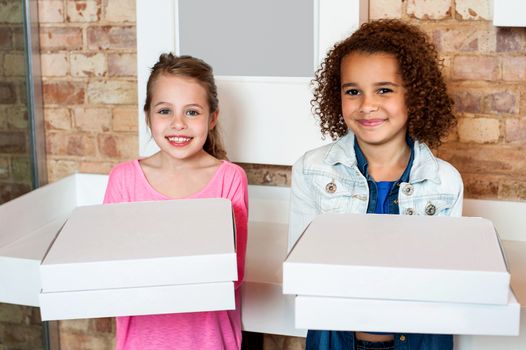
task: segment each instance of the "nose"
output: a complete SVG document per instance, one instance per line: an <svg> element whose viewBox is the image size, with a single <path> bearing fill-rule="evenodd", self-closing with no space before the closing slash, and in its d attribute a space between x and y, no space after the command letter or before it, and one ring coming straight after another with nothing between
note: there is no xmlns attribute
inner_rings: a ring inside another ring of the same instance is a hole
<svg viewBox="0 0 526 350"><path fill-rule="evenodd" d="M375 96L369 96L364 94L363 97L362 103L360 107L360 112L363 113L367 114L371 113L376 112L379 110L379 106L378 101L373 97Z"/></svg>
<svg viewBox="0 0 526 350"><path fill-rule="evenodd" d="M176 113L171 120L170 125L170 127L176 130L182 130L186 128L187 127L186 122L184 116L180 115L177 113Z"/></svg>

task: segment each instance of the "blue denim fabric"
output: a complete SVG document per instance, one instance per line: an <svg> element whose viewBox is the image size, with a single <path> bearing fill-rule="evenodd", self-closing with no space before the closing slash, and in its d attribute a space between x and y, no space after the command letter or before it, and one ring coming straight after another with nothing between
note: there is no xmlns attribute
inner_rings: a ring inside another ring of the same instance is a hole
<svg viewBox="0 0 526 350"><path fill-rule="evenodd" d="M377 205L377 185L375 181L368 173L368 165L365 157L357 142L354 142L354 147L358 168L362 174L367 180L369 191L369 201L367 209L367 213L374 213ZM392 187L387 199L388 205L388 210L385 214L399 214L398 195L400 184L403 182L409 182L410 172L413 165L414 157L414 142L409 138L406 139L411 151L409 160L405 170L401 177Z"/></svg>
<svg viewBox="0 0 526 350"><path fill-rule="evenodd" d="M307 335L306 344L306 350L355 350L355 341L354 332L341 331L309 330ZM449 335L398 334L394 334L395 340L395 350L449 350L453 349L453 337ZM369 201L367 209L367 213L375 213L377 197L377 187L376 183L367 172L367 161L363 153L355 141L354 146L358 168L367 181L369 189ZM400 179L393 185L387 199L388 203L388 211L384 212L386 214L399 214L399 206L397 201L400 183L409 182L410 172L413 165L414 155L414 143L408 138L408 144L411 149L410 159L406 168ZM373 332L376 334L385 334L387 333Z"/></svg>
<svg viewBox="0 0 526 350"><path fill-rule="evenodd" d="M413 334L395 334L394 343L395 341L395 350L453 350L453 337L450 335L435 335ZM355 350L354 332L328 331L313 331L309 330L307 335L306 350Z"/></svg>

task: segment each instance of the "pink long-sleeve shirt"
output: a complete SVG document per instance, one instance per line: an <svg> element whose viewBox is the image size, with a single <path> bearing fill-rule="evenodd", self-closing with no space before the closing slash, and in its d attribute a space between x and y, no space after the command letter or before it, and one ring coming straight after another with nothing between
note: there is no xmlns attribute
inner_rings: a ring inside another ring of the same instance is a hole
<svg viewBox="0 0 526 350"><path fill-rule="evenodd" d="M243 278L247 236L248 205L247 180L244 170L236 165L227 161L222 161L214 176L202 190L186 198L226 198L231 200L234 212L236 228L236 248L238 268L238 280L235 284L236 290L236 310L222 311L121 317L116 318L116 350L157 350L180 349L241 349L241 321L239 292L238 288ZM105 195L104 203L146 201L171 199L155 190L148 182L141 168L138 159L120 164L112 169Z"/></svg>

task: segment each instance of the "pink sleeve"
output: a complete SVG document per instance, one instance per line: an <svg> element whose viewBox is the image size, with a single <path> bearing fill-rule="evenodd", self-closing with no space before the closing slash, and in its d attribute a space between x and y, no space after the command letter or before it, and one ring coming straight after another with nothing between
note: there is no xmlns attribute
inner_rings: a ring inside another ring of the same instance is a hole
<svg viewBox="0 0 526 350"><path fill-rule="evenodd" d="M124 190L124 176L122 166L118 166L113 168L109 175L109 177L103 202L104 204L124 202L128 202L129 199Z"/></svg>
<svg viewBox="0 0 526 350"><path fill-rule="evenodd" d="M244 277L244 271L247 240L248 212L248 190L247 185L248 183L246 175L243 169L236 166L237 170L233 174L230 184L225 184L227 187L227 197L231 200L233 209L236 229L236 246L238 270L238 281L234 284L237 289L242 282Z"/></svg>

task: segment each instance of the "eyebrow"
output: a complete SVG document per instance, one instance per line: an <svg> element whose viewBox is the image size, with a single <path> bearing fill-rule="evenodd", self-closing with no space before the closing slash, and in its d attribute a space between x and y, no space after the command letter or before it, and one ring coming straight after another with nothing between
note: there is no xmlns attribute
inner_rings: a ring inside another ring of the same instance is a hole
<svg viewBox="0 0 526 350"><path fill-rule="evenodd" d="M168 102L161 101L152 106L156 107L157 106L166 104L167 105L172 105L172 104ZM189 104L184 106L185 108L190 107L194 107L203 108L200 104Z"/></svg>
<svg viewBox="0 0 526 350"><path fill-rule="evenodd" d="M401 85L392 82L386 81L384 82L379 82L372 84L375 86L393 86L398 87ZM345 83L340 87L344 88L349 87L355 87L359 85L356 83L350 82L349 83Z"/></svg>

